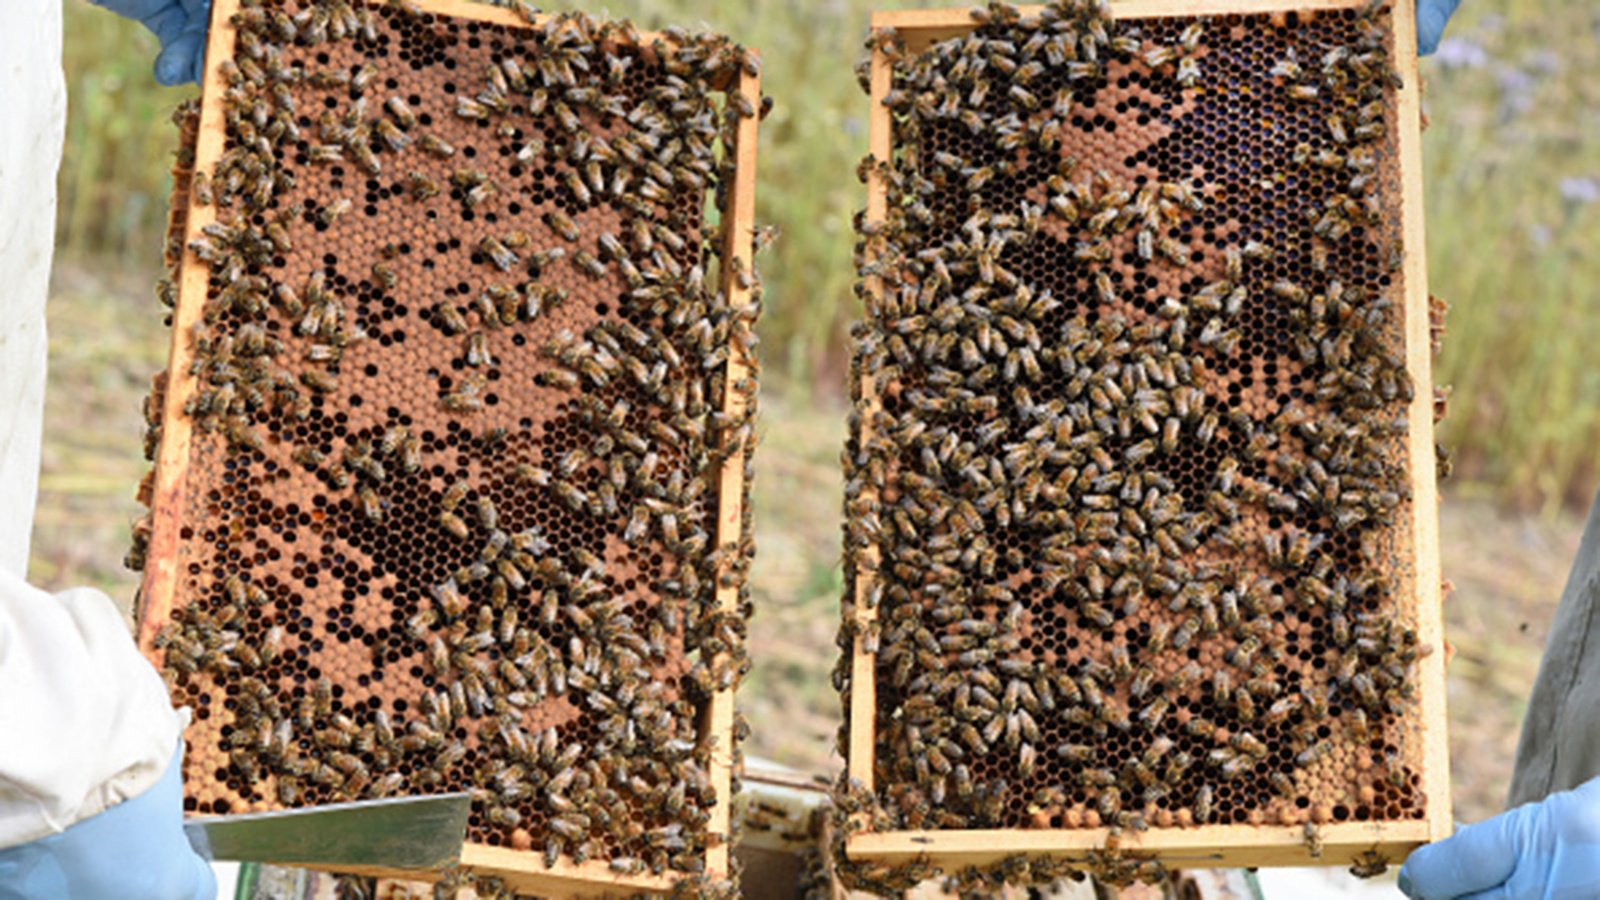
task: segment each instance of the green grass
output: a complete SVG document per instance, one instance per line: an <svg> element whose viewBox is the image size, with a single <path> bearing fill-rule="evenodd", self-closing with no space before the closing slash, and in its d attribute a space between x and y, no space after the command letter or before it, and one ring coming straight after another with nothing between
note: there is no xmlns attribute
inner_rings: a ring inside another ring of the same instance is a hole
<svg viewBox="0 0 1600 900"><path fill-rule="evenodd" d="M143 299L148 284L142 276L120 274L110 277L70 265L57 266L49 305L50 361L38 509L35 519L30 579L52 589L84 584L104 589L124 610L129 610L137 578L121 565L129 544L130 523L145 510L135 502L135 489L148 467L143 457L141 402L153 374L165 366L168 333Z"/></svg>
<svg viewBox="0 0 1600 900"><path fill-rule="evenodd" d="M157 49L156 40L141 27L80 0L65 0L64 61L69 101L69 114L60 179L58 248L69 254L111 256L148 267L152 285L159 265L176 131L170 125L170 113L180 100L197 92L196 88L161 88L150 73Z"/></svg>
<svg viewBox="0 0 1600 900"><path fill-rule="evenodd" d="M1600 205L1583 196L1600 176L1600 145L1594 127L1600 92L1590 75L1600 60L1594 33L1600 25L1600 10L1578 2L1535 4L1504 0L1467 4L1452 31L1468 64L1448 65L1450 54L1429 64L1431 128L1426 137L1430 259L1434 292L1452 303L1450 331L1438 378L1456 387L1443 439L1460 450L1463 474L1509 498L1550 504L1588 498L1600 461L1600 377L1600 310L1593 293L1600 271L1596 237L1600 232Z"/></svg>

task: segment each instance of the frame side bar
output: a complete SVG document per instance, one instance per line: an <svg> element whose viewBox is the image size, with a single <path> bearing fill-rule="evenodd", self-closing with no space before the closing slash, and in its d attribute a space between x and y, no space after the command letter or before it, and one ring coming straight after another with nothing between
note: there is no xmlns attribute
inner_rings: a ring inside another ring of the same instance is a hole
<svg viewBox="0 0 1600 900"><path fill-rule="evenodd" d="M759 114L741 120L735 138L735 166L723 228L722 283L730 305L741 306L751 302L751 287L741 284L736 271L752 271ZM728 877L731 833L733 744L735 709L734 688L720 689L712 699L707 737L712 743L710 776L717 798L707 829L723 839L707 850L707 872L714 878ZM719 518L715 529L718 547L736 546L741 542L744 510L744 457L742 448L728 450L719 467ZM749 405L747 396L735 386L753 370L750 348L733 341L727 363L723 410L731 421L745 416ZM717 592L718 605L724 612L737 613L739 603L738 582L724 580L719 572ZM755 110L760 108L760 76L744 74L734 87ZM730 557L721 564L724 573L733 562Z"/></svg>
<svg viewBox="0 0 1600 900"><path fill-rule="evenodd" d="M1403 82L1397 97L1397 112L1404 265L1407 364L1416 388L1410 410L1409 455L1413 476L1412 529L1416 558L1414 595L1419 640L1435 651L1418 662L1422 727L1422 776L1431 841L1449 836L1453 826L1450 784L1441 562L1440 558L1438 496L1433 409L1433 385L1421 135L1421 87L1414 6L1406 0L1394 0L1393 19L1396 65Z"/></svg>
<svg viewBox="0 0 1600 900"><path fill-rule="evenodd" d="M151 505L152 530L138 608L137 642L159 670L160 662L153 642L157 632L170 615L179 578L180 531L194 426L183 408L196 389L197 378L190 370L193 326L201 320L209 289L209 265L195 257L187 245L216 220L216 205L198 205L190 195L185 222L177 302L172 314L169 360L161 421L162 435L155 466L156 473ZM239 0L213 0L205 57L200 116L197 131L193 172L210 174L222 154L226 139L224 108L226 81L221 69L231 55L236 35L232 21Z"/></svg>
<svg viewBox="0 0 1600 900"><path fill-rule="evenodd" d="M876 694L875 656L866 651L866 633L877 621L877 611L867 605L880 555L876 545L862 549L861 560L865 565L857 565L854 586L856 625L852 663L848 777L866 791L874 790ZM875 163L886 164L893 154L893 123L890 111L882 101L892 87L893 63L881 49L874 49L871 66L869 133L869 151ZM887 212L887 185L876 165L869 168L867 219L871 224L884 222ZM871 438L874 417L879 407L876 382L864 372L861 384L861 402L867 412L859 421L859 440L863 445ZM875 276L867 278L866 290L871 296L878 296L882 290L882 281ZM870 241L865 254L869 261L878 253L877 249ZM872 498L876 492L870 485L863 485L863 497Z"/></svg>

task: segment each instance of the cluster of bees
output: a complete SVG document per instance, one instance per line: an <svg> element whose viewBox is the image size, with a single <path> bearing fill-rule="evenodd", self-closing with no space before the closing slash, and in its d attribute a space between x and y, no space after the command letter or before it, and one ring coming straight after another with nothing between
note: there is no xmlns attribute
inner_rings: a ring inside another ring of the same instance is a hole
<svg viewBox="0 0 1600 900"><path fill-rule="evenodd" d="M197 708L186 777L190 810L211 813L461 789L473 794L472 840L540 853L546 865L604 859L617 874L679 874L686 893L731 896L732 884L705 875L711 807L729 802L713 782L712 750L737 764L742 721L731 734L700 734L705 707L745 672L746 573L753 550L748 500L756 378L753 331L762 292L754 270L702 216L707 195L726 211L739 124L762 113L737 88L759 70L754 54L723 37L671 30L655 36L579 14L544 16L520 3L521 27L454 20L400 1L381 6L337 0L246 0L234 16L236 51L221 67L226 142L218 161L183 177L191 206L174 212L174 234L198 207L217 211L195 239L168 248L175 282L190 266L205 266L208 291L179 363L191 388L181 408L197 434L187 466L179 554L188 576L154 642L177 700ZM718 535L723 467L745 471L739 533ZM166 384L147 403L152 460L161 446ZM153 528L138 524L130 565L144 567ZM159 292L170 308L180 302L171 280Z"/></svg>
<svg viewBox="0 0 1600 900"><path fill-rule="evenodd" d="M892 158L865 160L860 175L886 194L884 216L858 219L857 257L866 316L854 329L852 429L846 450L844 656L834 680L849 704L852 654L872 656L876 683L874 783L841 785L842 824L875 830L1109 827L1121 831L1214 824L1302 824L1314 855L1321 823L1420 817L1415 734L1415 662L1428 651L1396 603L1404 595L1411 468L1405 441L1413 389L1406 365L1393 133L1395 75L1387 3L1278 21L1262 15L1117 21L1105 0L1056 0L1033 15L997 2L972 10L973 30L912 53L892 30L875 31L867 48L891 65ZM1162 877L1160 864L1116 851L1074 861L1114 883ZM858 884L889 890L916 882L928 871L846 863ZM1062 868L1046 862L1028 880L1056 878ZM995 872L967 872L974 887Z"/></svg>

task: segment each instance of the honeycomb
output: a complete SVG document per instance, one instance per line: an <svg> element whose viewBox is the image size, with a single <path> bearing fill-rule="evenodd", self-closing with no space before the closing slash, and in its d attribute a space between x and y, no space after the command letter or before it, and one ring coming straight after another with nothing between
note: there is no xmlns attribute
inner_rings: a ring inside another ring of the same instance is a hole
<svg viewBox="0 0 1600 900"><path fill-rule="evenodd" d="M852 432L846 448L845 602L838 683L848 701L857 639L876 679L871 795L843 797L842 808L869 811L872 830L1174 828L1211 824L1303 826L1313 854L1320 824L1423 819L1417 661L1430 651L1417 637L1411 486L1414 466L1433 478L1432 461L1409 459L1407 414L1415 389L1407 368L1393 22L1386 2L1311 12L1116 19L1102 2L1063 0L1026 12L998 3L973 9L973 30L914 51L890 29L875 31L867 46L893 65L889 92L893 156L865 160L861 174L887 193L884 216L860 219L857 252L866 317L854 327ZM1132 859L1119 863L1121 879L1146 875Z"/></svg>
<svg viewBox="0 0 1600 900"><path fill-rule="evenodd" d="M185 106L163 295L178 333L171 367L149 398L147 452L162 468L140 490L154 517L137 525L130 565L149 568L141 602L147 638L178 703L194 710L184 771L188 813L221 814L462 789L474 797L468 841L525 851L545 865L605 861L618 874L704 876L719 796L712 753L737 767L736 733L711 733L713 698L727 701L743 670L750 531L748 495L756 371L752 354L760 288L729 200L741 124L759 115L745 88L759 73L755 54L722 37L673 30L657 36L579 15L433 13L409 3L366 4L326 0L247 0L217 13L232 28L230 55L205 86L225 136L219 159L196 159L201 107ZM217 216L197 234L187 226L208 205ZM169 498L154 487L166 475L178 486Z"/></svg>

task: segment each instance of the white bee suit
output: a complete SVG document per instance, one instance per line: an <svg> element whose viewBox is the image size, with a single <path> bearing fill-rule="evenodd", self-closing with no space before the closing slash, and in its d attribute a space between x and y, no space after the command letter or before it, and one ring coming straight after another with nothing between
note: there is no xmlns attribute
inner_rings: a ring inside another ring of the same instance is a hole
<svg viewBox="0 0 1600 900"><path fill-rule="evenodd" d="M106 596L88 588L51 595L24 581L38 481L47 351L45 311L54 235L56 188L66 109L65 85L61 65L61 0L0 0L0 849L22 844L63 830L151 787L171 760L183 725L154 669L136 651L121 615Z"/></svg>

